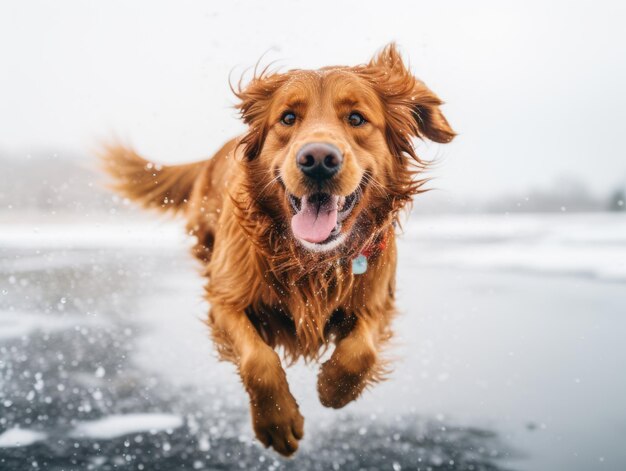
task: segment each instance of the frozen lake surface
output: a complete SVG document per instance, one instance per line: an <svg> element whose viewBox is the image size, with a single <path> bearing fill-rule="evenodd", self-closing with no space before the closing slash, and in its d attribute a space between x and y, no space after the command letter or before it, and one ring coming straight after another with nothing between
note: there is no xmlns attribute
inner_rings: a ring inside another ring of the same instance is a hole
<svg viewBox="0 0 626 471"><path fill-rule="evenodd" d="M286 469L293 470L626 470L626 345L626 218L622 215L563 215L416 217L406 225L400 244L397 333L391 355L398 360L392 377L341 411L323 409L315 393L316 365L298 365L288 370L289 382L305 417L305 435L295 459L285 460L258 445L252 433L245 394L232 365L218 362L202 320L207 311L197 264L189 257L181 223L166 222L117 224L0 224L0 470L95 470Z"/></svg>

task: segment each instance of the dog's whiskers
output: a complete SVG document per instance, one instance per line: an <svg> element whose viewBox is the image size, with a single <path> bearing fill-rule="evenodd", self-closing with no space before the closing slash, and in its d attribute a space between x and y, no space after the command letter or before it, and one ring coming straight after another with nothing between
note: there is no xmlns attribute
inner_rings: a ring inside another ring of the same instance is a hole
<svg viewBox="0 0 626 471"><path fill-rule="evenodd" d="M386 197L388 196L385 187L379 182L370 174L365 174L363 178L364 178L364 182L368 184L371 184L373 187L381 196Z"/></svg>
<svg viewBox="0 0 626 471"><path fill-rule="evenodd" d="M276 176L269 180L267 184L261 189L258 195L259 198L263 197L263 195L270 187L272 185L279 181L280 177L280 175L276 175ZM269 174L272 171L268 171Z"/></svg>

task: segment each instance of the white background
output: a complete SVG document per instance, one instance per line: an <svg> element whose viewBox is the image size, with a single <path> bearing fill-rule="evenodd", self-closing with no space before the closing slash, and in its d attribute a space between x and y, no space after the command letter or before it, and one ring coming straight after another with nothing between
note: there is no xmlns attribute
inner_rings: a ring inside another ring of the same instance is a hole
<svg viewBox="0 0 626 471"><path fill-rule="evenodd" d="M559 174L580 177L598 194L605 194L626 178L626 154L624 147L626 61L625 2L564 1L544 2L300 1L244 2L175 1L4 1L0 3L0 152L23 154L39 149L92 153L100 140L115 136L127 140L152 159L173 162L197 159L211 154L221 143L242 130L233 109L234 99L228 88L229 72L235 80L261 57L285 69L361 63L392 39L399 43L413 70L446 101L445 111L460 136L451 146L430 146L425 155L441 157L437 185L460 197L491 195L504 191L525 191L531 186L551 184Z"/></svg>

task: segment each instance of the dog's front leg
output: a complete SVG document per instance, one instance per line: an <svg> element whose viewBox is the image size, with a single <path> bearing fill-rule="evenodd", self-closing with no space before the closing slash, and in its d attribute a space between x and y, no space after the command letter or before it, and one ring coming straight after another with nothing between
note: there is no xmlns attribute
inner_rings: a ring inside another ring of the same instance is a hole
<svg viewBox="0 0 626 471"><path fill-rule="evenodd" d="M277 353L263 341L245 313L227 308L213 306L211 314L211 325L218 348L224 352L226 357L237 365L244 386L250 397L251 411L253 426L257 438L266 446L271 446L279 453L288 456L294 453L298 447L298 440L302 439L304 421L297 404L289 389L286 376Z"/></svg>
<svg viewBox="0 0 626 471"><path fill-rule="evenodd" d="M350 332L338 341L335 350L328 361L323 364L318 375L318 392L321 403L326 407L341 408L357 398L368 384L379 380L383 369L383 365L378 354L378 350L382 341L386 340L380 333L380 323L375 320L358 319Z"/></svg>

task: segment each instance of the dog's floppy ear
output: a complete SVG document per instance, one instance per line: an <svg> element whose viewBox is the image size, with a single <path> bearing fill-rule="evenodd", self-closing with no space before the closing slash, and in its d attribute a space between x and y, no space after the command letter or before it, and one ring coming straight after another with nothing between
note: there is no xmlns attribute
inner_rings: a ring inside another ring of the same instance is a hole
<svg viewBox="0 0 626 471"><path fill-rule="evenodd" d="M399 154L406 153L417 160L411 142L413 137L425 138L438 143L448 143L457 135L452 129L440 109L443 101L422 82L413 76L402 60L395 44L391 43L375 56L365 68L366 75L383 100L387 121L387 136L391 149Z"/></svg>
<svg viewBox="0 0 626 471"><path fill-rule="evenodd" d="M233 92L240 101L236 106L240 113L243 122L249 126L249 130L243 137L240 142L244 149L244 154L248 160L253 160L261 151L269 127L268 116L272 97L275 92L284 82L285 78L284 74L267 74L265 70L258 75L256 73L251 81L244 87L239 82L237 90L232 87Z"/></svg>

